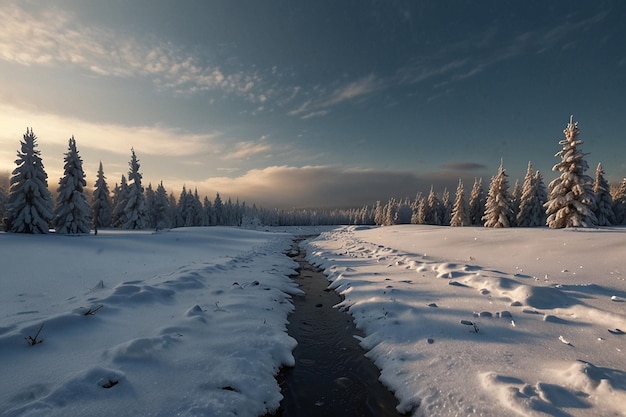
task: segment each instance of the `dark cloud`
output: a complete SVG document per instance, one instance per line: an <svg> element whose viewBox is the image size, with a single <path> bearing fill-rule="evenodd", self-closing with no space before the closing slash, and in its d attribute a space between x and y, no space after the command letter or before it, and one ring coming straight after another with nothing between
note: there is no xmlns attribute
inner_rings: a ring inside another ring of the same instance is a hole
<svg viewBox="0 0 626 417"><path fill-rule="evenodd" d="M258 170L252 170L237 178L210 178L198 185L199 191L211 195L218 191L223 195L229 195L233 198L237 197L248 204L254 203L265 208L301 208L358 207L366 204L371 205L378 200L385 202L392 198L414 198L418 192L427 193L431 186L438 190L456 188L459 177L430 175L420 176L410 171L370 169L353 169L336 166L314 166L298 167L276 166Z"/></svg>
<svg viewBox="0 0 626 417"><path fill-rule="evenodd" d="M207 179L197 186L200 193L211 196L218 192L224 197L228 197L266 208L344 208L375 204L377 200L385 202L392 198L402 199L406 198L413 199L418 193L427 194L431 187L440 195L446 189L454 194L460 179L465 184L466 194L470 190L475 179L483 177L483 187L487 187L490 178L458 170L445 170L419 174L410 171L402 170L347 168L339 166L308 166L302 167L275 166L257 170L252 170L237 178L220 177ZM473 164L482 169L483 165Z"/></svg>
<svg viewBox="0 0 626 417"><path fill-rule="evenodd" d="M441 165L441 168L445 170L458 171L475 171L486 170L488 167L482 164L467 162L454 162Z"/></svg>

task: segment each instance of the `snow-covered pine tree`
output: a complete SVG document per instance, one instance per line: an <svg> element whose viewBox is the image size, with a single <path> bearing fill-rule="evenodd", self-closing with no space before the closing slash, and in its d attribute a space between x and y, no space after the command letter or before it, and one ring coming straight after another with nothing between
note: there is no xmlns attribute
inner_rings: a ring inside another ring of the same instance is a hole
<svg viewBox="0 0 626 417"><path fill-rule="evenodd" d="M507 175L501 161L497 174L492 178L487 197L485 207L485 213L482 218L485 227L494 227L496 228L511 227L511 219L513 215L513 210L511 206L512 202L508 189L508 184Z"/></svg>
<svg viewBox="0 0 626 417"><path fill-rule="evenodd" d="M12 173L9 192L5 209L4 227L7 232L40 234L49 232L50 223L53 218L52 198L48 188L47 177L37 145L37 139L32 130L27 128L21 143L21 151L18 151L15 162L17 166Z"/></svg>
<svg viewBox="0 0 626 417"><path fill-rule="evenodd" d="M202 222L203 206L198 193L197 187L192 195L190 190L191 198L192 220L193 226L201 226Z"/></svg>
<svg viewBox="0 0 626 417"><path fill-rule="evenodd" d="M215 216L214 220L214 224L217 225L223 225L224 223L224 208L222 200L218 191L214 200L213 207L214 216Z"/></svg>
<svg viewBox="0 0 626 417"><path fill-rule="evenodd" d="M169 211L170 210L167 192L163 185L162 180L157 187L155 194L154 204L153 209L155 224L155 229L158 230L170 228L171 226Z"/></svg>
<svg viewBox="0 0 626 417"><path fill-rule="evenodd" d="M511 198L512 202L511 207L513 211L513 214L511 218L511 227L517 226L517 216L519 212L521 199L521 192L522 194L521 186L519 180L516 180L513 189L511 193Z"/></svg>
<svg viewBox="0 0 626 417"><path fill-rule="evenodd" d="M191 219L190 210L191 212L190 196L186 188L186 185L183 185L181 193L179 197L177 206L176 227L187 227L191 226Z"/></svg>
<svg viewBox="0 0 626 417"><path fill-rule="evenodd" d="M57 233L64 234L89 234L91 222L90 213L90 208L86 200L84 193L84 188L86 184L85 176L82 165L82 161L77 150L75 138L72 136L69 140L68 147L68 151L65 155L64 162L64 174L59 183L57 201L57 205L54 212L54 225Z"/></svg>
<svg viewBox="0 0 626 417"><path fill-rule="evenodd" d="M470 195L469 203L470 219L470 223L473 225L482 225L482 217L484 213L484 193L482 185L482 178L476 178L473 185Z"/></svg>
<svg viewBox="0 0 626 417"><path fill-rule="evenodd" d="M382 226L384 219L384 210L382 204L380 200L377 200L374 207L374 224L378 226Z"/></svg>
<svg viewBox="0 0 626 417"><path fill-rule="evenodd" d="M538 201L541 206L540 215L542 220L541 225L546 225L546 219L545 204L548 200L548 191L544 181L541 173L537 170L535 173L535 181L537 196Z"/></svg>
<svg viewBox="0 0 626 417"><path fill-rule="evenodd" d="M617 225L626 224L626 178L624 178L619 184L616 188L615 192L612 197L613 197L613 204L614 212L616 216Z"/></svg>
<svg viewBox="0 0 626 417"><path fill-rule="evenodd" d="M104 174L102 162L100 161L99 167L93 193L93 202L91 208L93 228L106 228L112 226L112 205L108 185Z"/></svg>
<svg viewBox="0 0 626 417"><path fill-rule="evenodd" d="M124 229L142 229L146 227L146 212L144 190L141 182L142 178L142 175L139 171L140 165L133 148L131 148L131 159L129 163L129 169L128 178L129 182L128 189L128 200L124 210L126 221L123 226Z"/></svg>
<svg viewBox="0 0 626 417"><path fill-rule="evenodd" d="M564 147L555 155L562 160L553 167L553 171L560 171L561 175L549 184L549 194L548 201L545 205L547 217L547 225L551 228L580 227L590 227L597 224L597 219L594 213L595 205L595 197L593 191L593 179L584 173L589 167L584 159L584 155L577 147L584 142L577 139L579 133L578 124L571 115L569 125L564 129L565 139L558 142Z"/></svg>
<svg viewBox="0 0 626 417"><path fill-rule="evenodd" d="M413 213L411 221L412 224L426 224L427 207L427 203L425 198L420 195L416 200L414 204Z"/></svg>
<svg viewBox="0 0 626 417"><path fill-rule="evenodd" d="M613 200L610 191L610 187L608 181L604 178L605 173L600 162L596 170L593 188L596 200L595 211L598 226L609 226L617 224L617 220L613 206Z"/></svg>
<svg viewBox="0 0 626 417"><path fill-rule="evenodd" d="M521 190L520 202L516 222L517 226L522 227L531 227L545 225L545 211L543 207L545 201L540 198L545 194L545 190L541 190L545 187L542 182L540 177L533 170L531 162L529 161L526 174L524 180Z"/></svg>
<svg viewBox="0 0 626 417"><path fill-rule="evenodd" d="M464 187L461 179L459 179L459 183L456 191L455 200L453 206L451 219L450 226L457 227L468 226L471 224L469 214L469 206L465 197L464 191Z"/></svg>
<svg viewBox="0 0 626 417"><path fill-rule="evenodd" d="M174 193L168 193L168 214L170 225L170 227L175 227L176 223L177 215L177 202Z"/></svg>
<svg viewBox="0 0 626 417"><path fill-rule="evenodd" d="M427 199L426 211L425 216L425 223L429 225L442 225L443 208L442 204L437 195L434 191L432 185Z"/></svg>
<svg viewBox="0 0 626 417"><path fill-rule="evenodd" d="M112 217L112 223L113 227L120 228L126 223L126 215L124 210L128 201L129 187L126 178L124 174L122 174L120 185L116 185L113 191L113 195L112 204L113 208Z"/></svg>
<svg viewBox="0 0 626 417"><path fill-rule="evenodd" d="M445 187L442 197L441 210L442 214L441 219L441 224L445 226L449 226L451 221L452 213L452 203L449 191Z"/></svg>
<svg viewBox="0 0 626 417"><path fill-rule="evenodd" d="M213 212L212 204L211 202L207 196L205 196L203 201L202 216L202 225L205 226L211 226L211 219L213 216L212 212Z"/></svg>
<svg viewBox="0 0 626 417"><path fill-rule="evenodd" d="M146 227L153 229L156 229L156 222L155 207L156 193L150 182L145 189L145 196L146 218Z"/></svg>

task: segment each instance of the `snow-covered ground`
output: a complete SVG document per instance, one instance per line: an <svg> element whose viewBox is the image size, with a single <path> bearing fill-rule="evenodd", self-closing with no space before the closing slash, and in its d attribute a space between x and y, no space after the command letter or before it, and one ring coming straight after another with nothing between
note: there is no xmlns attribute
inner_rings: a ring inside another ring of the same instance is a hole
<svg viewBox="0 0 626 417"><path fill-rule="evenodd" d="M0 416L258 416L277 408L282 397L274 376L282 365L293 365L292 350L297 342L286 334L287 315L294 309L289 296L299 291L288 277L297 265L283 253L291 246L292 235L216 227L179 229L162 232L101 231L97 236L27 235L0 233ZM28 337L36 344L30 347Z"/></svg>
<svg viewBox="0 0 626 417"><path fill-rule="evenodd" d="M288 277L297 265L285 255L295 234L310 234L320 229L292 229L261 231L214 227L178 229L160 232L101 231L97 236L25 235L0 233L0 416L257 416L276 409L282 396L274 377L280 366L293 365L294 340L286 334L286 321L293 308L290 297L299 291ZM406 225L380 228L344 227L327 231L305 245L311 261L325 268L332 286L347 298L338 308L348 309L367 336L361 341L369 356L382 370L381 378L400 398L400 410L428 416L479 415L626 416L626 261L626 228L568 230L459 228Z"/></svg>
<svg viewBox="0 0 626 417"><path fill-rule="evenodd" d="M539 416L613 416L626 414L626 228L585 229L459 228L408 225L380 228L346 227L325 233L308 244L308 260L324 267L333 288L346 297L340 308L348 309L366 335L361 344L382 371L381 379L400 399L399 410L427 416L506 415Z"/></svg>

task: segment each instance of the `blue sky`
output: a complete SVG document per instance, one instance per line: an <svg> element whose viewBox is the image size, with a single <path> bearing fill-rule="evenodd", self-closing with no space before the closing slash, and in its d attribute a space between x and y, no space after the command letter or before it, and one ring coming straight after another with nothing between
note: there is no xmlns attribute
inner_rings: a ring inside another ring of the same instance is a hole
<svg viewBox="0 0 626 417"><path fill-rule="evenodd" d="M5 1L0 5L0 77L0 171L11 172L21 136L30 125L38 137L51 188L56 188L69 137L74 134L91 185L100 159L111 187L127 171L131 145L137 151L146 184L162 182L177 195L183 184L211 197L216 192L265 206L295 207L360 205L393 196L402 197L447 186L454 190L460 177L469 189L474 177L482 177L486 185L502 159L512 181L522 178L529 160L549 181L557 175L551 171L570 113L578 120L591 175L600 161L612 182L626 177L625 145L622 123L626 114L626 3L619 1L287 1L46 0Z"/></svg>

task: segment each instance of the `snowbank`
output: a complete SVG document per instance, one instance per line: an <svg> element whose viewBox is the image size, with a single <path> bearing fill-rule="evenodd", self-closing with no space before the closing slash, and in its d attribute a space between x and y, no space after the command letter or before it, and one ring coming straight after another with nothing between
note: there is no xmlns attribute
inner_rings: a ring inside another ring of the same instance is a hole
<svg viewBox="0 0 626 417"><path fill-rule="evenodd" d="M626 228L552 230L548 229L521 229L457 228L407 225L381 228L347 227L328 232L308 243L308 260L323 267L333 288L346 297L338 307L349 311L366 335L361 342L368 355L382 370L381 379L400 399L399 411L428 416L480 415L485 416L519 415L588 416L626 415L626 273Z"/></svg>
<svg viewBox="0 0 626 417"><path fill-rule="evenodd" d="M187 228L158 233L102 230L97 236L30 235L0 234L3 262L0 285L0 416L207 416L258 416L276 409L282 397L274 377L282 365L293 366L292 350L297 342L286 334L287 315L294 309L289 296L299 291L288 277L297 265L284 255L293 240L290 234L248 231L232 228Z"/></svg>

